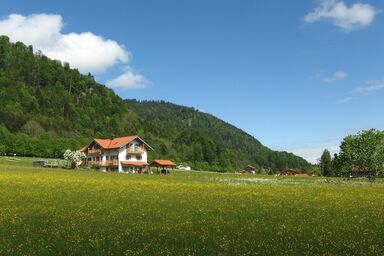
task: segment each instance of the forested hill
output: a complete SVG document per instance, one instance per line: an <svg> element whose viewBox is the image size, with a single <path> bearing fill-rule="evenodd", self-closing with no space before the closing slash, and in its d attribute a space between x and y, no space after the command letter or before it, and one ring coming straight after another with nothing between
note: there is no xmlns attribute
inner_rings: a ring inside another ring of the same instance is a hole
<svg viewBox="0 0 384 256"><path fill-rule="evenodd" d="M156 149L150 154L150 158L167 158L180 162L184 162L196 168L210 170L236 170L247 164L253 164L261 168L277 171L289 167L304 169L310 166L305 160L290 153L273 151L265 147L257 140L241 130L210 115L191 108L163 102L123 100L110 89L95 82L91 75L82 75L77 70L69 68L69 64L50 59L40 53L34 54L32 47L19 43L11 44L6 36L0 36L0 154L11 153L28 156L56 157L61 155L66 148L76 149L88 143L92 137L108 137L113 134L117 136L137 133Z"/></svg>
<svg viewBox="0 0 384 256"><path fill-rule="evenodd" d="M290 153L273 151L263 145L255 138L243 131L209 114L201 112L193 108L178 105L162 101L148 101L126 100L128 109L138 114L142 119L141 127L151 141L156 144L159 154L165 156L191 162L189 163L199 162L202 168L208 168L208 165L216 165L215 169L219 169L223 166L229 166L234 165L233 168L242 167L251 163L259 167L272 170L284 169L288 167L293 167L302 169L306 169L309 165L305 160ZM206 167L203 162L207 163Z"/></svg>

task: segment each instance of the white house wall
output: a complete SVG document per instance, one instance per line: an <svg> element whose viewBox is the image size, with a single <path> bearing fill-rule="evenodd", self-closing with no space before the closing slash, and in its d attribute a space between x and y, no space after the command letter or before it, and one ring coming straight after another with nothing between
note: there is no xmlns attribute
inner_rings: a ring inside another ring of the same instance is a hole
<svg viewBox="0 0 384 256"><path fill-rule="evenodd" d="M131 141L130 144L134 146L135 145L139 145L137 146L142 147L144 148L144 152L141 155L142 159L138 160L136 157L136 155L132 154L130 159L129 160L125 160L125 154L123 160L124 161L132 161L147 162L147 152L144 145L141 143L135 140ZM127 146L123 148L126 150L126 147L128 147L128 145L125 145Z"/></svg>
<svg viewBox="0 0 384 256"><path fill-rule="evenodd" d="M121 172L122 172L122 168L121 161L125 161L126 157L126 148L125 146L119 149L119 151L118 158L119 156L118 167L118 171Z"/></svg>
<svg viewBox="0 0 384 256"><path fill-rule="evenodd" d="M147 152L146 149L142 155L142 160L139 161L147 162Z"/></svg>
<svg viewBox="0 0 384 256"><path fill-rule="evenodd" d="M108 155L110 160L110 156L115 156L119 154L119 151L117 150L104 150L103 154L102 159L105 163L106 159L106 155L107 157Z"/></svg>

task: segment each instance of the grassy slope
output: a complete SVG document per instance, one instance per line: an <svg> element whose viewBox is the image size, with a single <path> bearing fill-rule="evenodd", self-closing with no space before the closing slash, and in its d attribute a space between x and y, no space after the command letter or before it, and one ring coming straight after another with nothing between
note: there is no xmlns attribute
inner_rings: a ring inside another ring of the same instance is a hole
<svg viewBox="0 0 384 256"><path fill-rule="evenodd" d="M119 254L135 255L164 254L234 255L247 254L311 254L378 255L384 252L383 230L384 190L382 183L371 186L361 184L327 185L322 178L282 178L258 176L185 172L176 172L170 176L148 175L124 175L86 171L72 171L32 168L30 160L10 161L0 157L0 255L71 255L92 254L96 255Z"/></svg>

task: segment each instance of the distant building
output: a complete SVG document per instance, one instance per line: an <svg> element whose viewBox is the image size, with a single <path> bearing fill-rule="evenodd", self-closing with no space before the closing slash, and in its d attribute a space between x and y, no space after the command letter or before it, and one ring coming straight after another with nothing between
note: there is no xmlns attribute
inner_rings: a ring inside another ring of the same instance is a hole
<svg viewBox="0 0 384 256"><path fill-rule="evenodd" d="M160 174L169 174L169 172L168 168L174 169L176 166L177 165L173 162L169 160L155 160L149 165L152 167L156 167L158 172L160 168Z"/></svg>
<svg viewBox="0 0 384 256"><path fill-rule="evenodd" d="M240 171L240 173L245 174L255 174L255 167L254 167L251 165L247 165L244 169Z"/></svg>
<svg viewBox="0 0 384 256"><path fill-rule="evenodd" d="M294 169L290 168L286 170L281 172L280 175L281 176L294 176L296 175L296 171Z"/></svg>
<svg viewBox="0 0 384 256"><path fill-rule="evenodd" d="M298 173L293 176L297 177L309 177L310 175L306 173Z"/></svg>
<svg viewBox="0 0 384 256"><path fill-rule="evenodd" d="M295 170L292 168L290 168L286 170L281 172L279 175L282 176L287 176L304 177L308 177L310 176L306 173L299 173Z"/></svg>
<svg viewBox="0 0 384 256"><path fill-rule="evenodd" d="M79 150L85 153L87 157L85 162L86 166L94 167L102 171L109 171L124 172L139 173L146 172L148 164L147 161L147 155L149 150L153 150L153 148L137 135L121 137L113 137L109 139L94 139L86 146Z"/></svg>

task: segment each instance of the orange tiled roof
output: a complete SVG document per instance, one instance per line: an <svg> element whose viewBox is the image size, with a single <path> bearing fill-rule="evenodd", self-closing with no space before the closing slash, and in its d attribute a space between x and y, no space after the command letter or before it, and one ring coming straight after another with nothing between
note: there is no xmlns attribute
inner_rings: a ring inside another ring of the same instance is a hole
<svg viewBox="0 0 384 256"><path fill-rule="evenodd" d="M144 162L128 161L121 161L122 166L123 165L134 166L145 166L149 165L148 163Z"/></svg>
<svg viewBox="0 0 384 256"><path fill-rule="evenodd" d="M111 139L94 139L86 146L80 149L80 151L85 152L87 151L89 146L94 142L98 144L104 149L118 149L124 146L130 142L136 139L141 141L147 148L153 150L153 148L149 145L137 135L130 135L132 136L119 137Z"/></svg>
<svg viewBox="0 0 384 256"><path fill-rule="evenodd" d="M169 160L155 160L150 164L156 163L161 166L175 166L177 165L173 162Z"/></svg>
<svg viewBox="0 0 384 256"><path fill-rule="evenodd" d="M100 145L103 149L116 149L120 148L137 138L139 136L127 136L125 137L119 137L111 139L94 139L94 141Z"/></svg>

